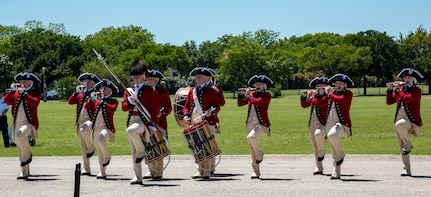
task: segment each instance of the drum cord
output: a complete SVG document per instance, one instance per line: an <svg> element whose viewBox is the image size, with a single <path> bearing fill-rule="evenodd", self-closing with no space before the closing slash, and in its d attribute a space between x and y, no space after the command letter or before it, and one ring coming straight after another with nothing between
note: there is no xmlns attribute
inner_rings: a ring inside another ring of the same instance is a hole
<svg viewBox="0 0 431 197"><path fill-rule="evenodd" d="M168 157L168 159L163 168L161 171L158 170L153 168L151 165L147 164L147 165L149 169L150 170L155 172L163 172L167 167L170 162L170 154L166 157ZM163 157L162 159L164 159ZM154 162L156 162L155 160Z"/></svg>
<svg viewBox="0 0 431 197"><path fill-rule="evenodd" d="M215 164L214 168L218 166L221 160L221 154L217 155L219 156L219 158L217 162L215 162ZM207 170L205 171L210 171L213 169L208 169L210 170L201 167L200 168L198 164L198 169L203 171Z"/></svg>

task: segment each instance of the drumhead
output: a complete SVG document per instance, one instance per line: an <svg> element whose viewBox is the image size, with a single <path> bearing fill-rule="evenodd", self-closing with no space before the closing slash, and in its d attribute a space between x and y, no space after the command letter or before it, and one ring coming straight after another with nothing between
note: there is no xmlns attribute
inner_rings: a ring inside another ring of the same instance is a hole
<svg viewBox="0 0 431 197"><path fill-rule="evenodd" d="M184 127L184 125L180 123L184 116L183 110L189 91L193 88L189 87L183 87L185 88L180 88L176 91L174 101L174 116L177 123L180 127Z"/></svg>

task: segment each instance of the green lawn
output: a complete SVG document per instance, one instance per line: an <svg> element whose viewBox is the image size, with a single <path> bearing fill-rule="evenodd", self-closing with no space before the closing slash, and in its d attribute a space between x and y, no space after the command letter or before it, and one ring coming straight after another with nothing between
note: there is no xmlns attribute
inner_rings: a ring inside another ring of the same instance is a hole
<svg viewBox="0 0 431 197"><path fill-rule="evenodd" d="M386 106L384 96L354 96L351 111L353 137L342 137L342 144L347 154L399 154L393 123L396 105ZM312 154L311 143L309 139L307 124L309 116L309 108L301 108L298 95L287 91L283 91L282 97L272 99L269 111L270 119L272 124L271 128L272 136L265 136L260 139L261 145L266 154ZM39 109L40 127L36 146L31 148L35 156L57 156L80 155L79 138L75 136L75 105L69 105L64 101L41 102ZM224 154L249 154L249 147L246 140L245 122L247 107L237 107L236 100L231 98L233 93L226 93L226 104L221 110L219 114L221 129L221 134L217 136L219 146ZM414 147L412 154L431 154L430 126L431 112L431 96L423 95L421 111L424 124L422 128L422 136L418 138L410 137ZM119 108L114 117L117 130L115 142L109 143L111 154L116 155L130 155L130 149L125 131L127 114ZM188 148L181 128L176 124L173 114L168 116L170 147L172 154L191 154ZM7 148L0 147L0 157L8 157L17 156L16 148ZM326 153L330 153L328 145L326 141ZM9 114L9 122L13 121Z"/></svg>

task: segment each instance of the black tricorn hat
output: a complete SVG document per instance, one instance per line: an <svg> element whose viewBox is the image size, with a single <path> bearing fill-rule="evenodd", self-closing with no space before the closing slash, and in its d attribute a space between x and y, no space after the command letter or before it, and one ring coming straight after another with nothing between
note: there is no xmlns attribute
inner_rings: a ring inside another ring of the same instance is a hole
<svg viewBox="0 0 431 197"><path fill-rule="evenodd" d="M93 83L97 83L102 80L96 75L92 73L85 73L81 74L78 78L78 80L82 82L82 81L87 80L91 80L95 82Z"/></svg>
<svg viewBox="0 0 431 197"><path fill-rule="evenodd" d="M354 83L347 75L343 74L339 74L341 73L337 74L333 76L329 79L329 83L333 83L337 81L341 81L347 84L347 85L350 84L352 86L354 86Z"/></svg>
<svg viewBox="0 0 431 197"><path fill-rule="evenodd" d="M264 75L255 75L251 77L248 82L249 85L252 85L257 82L261 82L266 84L268 85L273 84L273 81L268 77Z"/></svg>
<svg viewBox="0 0 431 197"><path fill-rule="evenodd" d="M161 71L156 70L149 70L148 75L148 77L155 77L161 79L166 77L160 72Z"/></svg>
<svg viewBox="0 0 431 197"><path fill-rule="evenodd" d="M414 69L410 68L406 68L402 70L398 75L398 77L411 76L415 77L416 78L423 78L423 75L418 71Z"/></svg>
<svg viewBox="0 0 431 197"><path fill-rule="evenodd" d="M149 71L146 65L146 64L139 60L137 60L133 62L130 67L130 74L131 76L142 75L145 73L146 76L148 76L148 71Z"/></svg>
<svg viewBox="0 0 431 197"><path fill-rule="evenodd" d="M315 78L309 82L309 87L314 87L318 84L324 84L329 85L329 79L326 77L317 77Z"/></svg>
<svg viewBox="0 0 431 197"><path fill-rule="evenodd" d="M35 74L26 72L20 72L22 73L18 73L14 78L14 80L29 80L36 81L40 82L40 80Z"/></svg>
<svg viewBox="0 0 431 197"><path fill-rule="evenodd" d="M119 90L118 87L113 83L107 79L103 79L95 85L95 88L98 89L102 87L103 86L109 87L112 91L116 91L118 94Z"/></svg>
<svg viewBox="0 0 431 197"><path fill-rule="evenodd" d="M194 76L198 74L201 74L207 76L213 76L213 74L210 70L209 68L203 67L197 67L193 69L189 74L190 76Z"/></svg>
<svg viewBox="0 0 431 197"><path fill-rule="evenodd" d="M218 76L217 72L213 69L209 68L206 68L210 71L212 77L217 77Z"/></svg>

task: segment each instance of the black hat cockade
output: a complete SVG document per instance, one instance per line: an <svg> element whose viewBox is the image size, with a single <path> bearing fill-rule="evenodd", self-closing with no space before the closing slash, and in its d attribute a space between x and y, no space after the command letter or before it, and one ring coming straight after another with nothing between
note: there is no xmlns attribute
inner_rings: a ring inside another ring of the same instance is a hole
<svg viewBox="0 0 431 197"><path fill-rule="evenodd" d="M14 80L18 80L16 81L23 80L30 80L40 82L40 80L35 74L26 72L20 72L22 73L18 73L14 78Z"/></svg>
<svg viewBox="0 0 431 197"><path fill-rule="evenodd" d="M103 86L109 87L112 91L116 91L117 94L119 91L118 87L113 83L107 79L103 79L95 85L96 90L97 89L99 89Z"/></svg>
<svg viewBox="0 0 431 197"><path fill-rule="evenodd" d="M317 77L315 78L309 82L309 87L313 87L312 88L316 86L318 84L324 84L329 85L329 79L326 77Z"/></svg>
<svg viewBox="0 0 431 197"><path fill-rule="evenodd" d="M343 74L339 74L341 73L337 74L333 76L329 79L329 83L333 83L337 81L341 81L345 83L347 84L345 85L349 85L349 84L353 87L354 85L354 83L347 75Z"/></svg>
<svg viewBox="0 0 431 197"><path fill-rule="evenodd" d="M212 77L213 75L213 73L211 72L209 68L203 67L197 67L193 69L189 74L189 76L194 76L198 74L202 74L203 75Z"/></svg>
<svg viewBox="0 0 431 197"><path fill-rule="evenodd" d="M268 77L264 75L255 75L253 76L249 79L248 84L252 86L255 83L260 82L264 83L268 85L273 84L273 81Z"/></svg>
<svg viewBox="0 0 431 197"><path fill-rule="evenodd" d="M91 80L95 83L97 83L101 81L101 79L96 75L92 73L85 73L81 74L78 78L78 80L82 82L82 81L87 80Z"/></svg>
<svg viewBox="0 0 431 197"><path fill-rule="evenodd" d="M149 70L148 75L148 77L153 77L161 79L165 78L165 77L160 71L156 70Z"/></svg>
<svg viewBox="0 0 431 197"><path fill-rule="evenodd" d="M418 71L414 69L410 68L406 68L402 70L398 75L398 77L411 76L415 77L416 78L423 78L423 75Z"/></svg>

